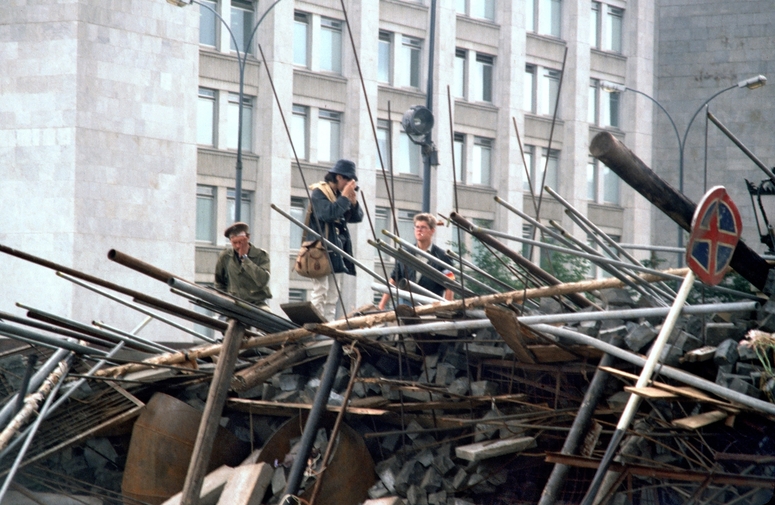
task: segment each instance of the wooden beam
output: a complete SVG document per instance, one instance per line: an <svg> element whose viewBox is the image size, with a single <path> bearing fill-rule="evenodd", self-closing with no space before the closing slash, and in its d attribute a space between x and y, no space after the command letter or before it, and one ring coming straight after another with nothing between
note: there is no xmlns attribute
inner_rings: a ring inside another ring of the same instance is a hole
<svg viewBox="0 0 775 505"><path fill-rule="evenodd" d="M688 417L672 421L672 425L681 428L689 430L695 430L713 423L727 418L728 414L729 413L718 410L711 411Z"/></svg>
<svg viewBox="0 0 775 505"><path fill-rule="evenodd" d="M534 437L518 437L520 438L498 440L494 441L486 441L468 445L455 447L455 453L456 457L469 461L474 462L506 454L511 454L522 451L531 447L535 447L536 443Z"/></svg>

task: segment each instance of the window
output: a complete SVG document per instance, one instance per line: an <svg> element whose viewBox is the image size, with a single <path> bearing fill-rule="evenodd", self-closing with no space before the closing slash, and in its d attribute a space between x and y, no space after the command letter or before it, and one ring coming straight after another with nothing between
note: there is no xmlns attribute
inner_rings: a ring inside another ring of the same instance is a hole
<svg viewBox="0 0 775 505"><path fill-rule="evenodd" d="M398 227L397 234L402 238L408 240L413 240L414 234L414 217L418 212L418 211L402 209L397 209L396 214L397 212Z"/></svg>
<svg viewBox="0 0 775 505"><path fill-rule="evenodd" d="M226 149L238 149L238 140L239 112L240 108L239 103L239 95L236 93L229 93L229 99L227 120L226 133ZM251 151L252 147L251 143L252 135L252 113L253 101L252 97L243 96L242 105L242 151Z"/></svg>
<svg viewBox="0 0 775 505"><path fill-rule="evenodd" d="M617 205L620 204L619 187L619 176L606 166L602 166L603 195L603 202Z"/></svg>
<svg viewBox="0 0 775 505"><path fill-rule="evenodd" d="M492 83L494 58L488 55L477 53L474 68L474 74L471 80L471 96L472 100L486 102L492 102Z"/></svg>
<svg viewBox="0 0 775 505"><path fill-rule="evenodd" d="M455 52L454 73L454 78L452 94L457 98L465 98L466 94L466 69L467 51L464 49L457 48Z"/></svg>
<svg viewBox="0 0 775 505"><path fill-rule="evenodd" d="M379 149L385 169L390 170L391 145L390 136L390 124L388 120L378 119L377 124L377 138Z"/></svg>
<svg viewBox="0 0 775 505"><path fill-rule="evenodd" d="M382 230L390 230L390 209L385 207L375 207L374 216L374 229L376 234L379 238L383 237ZM377 248L373 248L375 252L374 251L375 258L379 258L379 253ZM391 260L383 255L383 260L389 261Z"/></svg>
<svg viewBox="0 0 775 505"><path fill-rule="evenodd" d="M533 224L522 224L522 238L526 239L533 240ZM532 246L526 243L522 243L522 250L521 252L523 257L530 259L531 249Z"/></svg>
<svg viewBox="0 0 775 505"><path fill-rule="evenodd" d="M588 121L590 124L597 125L598 123L598 115L599 105L598 101L599 93L599 81L596 79L590 79L589 91L588 98Z"/></svg>
<svg viewBox="0 0 775 505"><path fill-rule="evenodd" d="M378 82L389 84L392 84L391 74L392 42L392 34L384 31L379 31L378 56Z"/></svg>
<svg viewBox="0 0 775 505"><path fill-rule="evenodd" d="M549 151L544 147L541 152L541 157L539 161L540 165L535 172L538 175L537 184L542 180L544 168L546 167L546 176L543 185L558 189L558 180L559 156L560 152L557 150L553 150ZM547 156L548 158L548 166L547 163Z"/></svg>
<svg viewBox="0 0 775 505"><path fill-rule="evenodd" d="M591 2L590 25L590 47L600 49L600 21L601 23L600 11L601 7L600 2L593 1Z"/></svg>
<svg viewBox="0 0 775 505"><path fill-rule="evenodd" d="M620 205L619 186L619 177L611 170L607 167L601 164L595 158L590 157L588 161L587 170L587 199L594 202L617 205Z"/></svg>
<svg viewBox="0 0 775 505"><path fill-rule="evenodd" d="M300 66L309 67L308 50L309 19L308 14L296 12L294 15L293 51L293 63Z"/></svg>
<svg viewBox="0 0 775 505"><path fill-rule="evenodd" d="M457 183L465 183L465 175L466 171L465 162L465 149L466 135L459 133L454 133L454 148L455 176Z"/></svg>
<svg viewBox="0 0 775 505"><path fill-rule="evenodd" d="M197 323L194 323L193 330L201 334L214 339L215 334L215 330L208 326L201 325ZM197 313L212 317L214 317L218 314L206 308L194 303L192 309ZM196 283L199 285L208 288L212 288L214 287L212 283Z"/></svg>
<svg viewBox="0 0 775 505"><path fill-rule="evenodd" d="M486 19L492 21L495 17L495 0L456 0L456 12L459 14L468 15L475 18Z"/></svg>
<svg viewBox="0 0 775 505"><path fill-rule="evenodd" d="M471 254L472 258L483 258L485 254L488 254L488 249L478 240L472 240L471 245ZM492 220L473 218L472 223L476 226L487 229L493 229L494 222Z"/></svg>
<svg viewBox="0 0 775 505"><path fill-rule="evenodd" d="M326 18L321 18L321 24L320 59L320 70L341 74L342 66L342 22L337 20Z"/></svg>
<svg viewBox="0 0 775 505"><path fill-rule="evenodd" d="M293 146L296 150L296 154L300 159L307 160L307 126L308 110L305 106L293 104L292 109L292 115L290 129Z"/></svg>
<svg viewBox="0 0 775 505"><path fill-rule="evenodd" d="M211 146L215 145L216 103L216 94L215 90L204 88L199 88L199 93L197 107L197 144Z"/></svg>
<svg viewBox="0 0 775 505"><path fill-rule="evenodd" d="M523 182L523 190L529 192L532 184L534 193L538 193L538 186L541 181L535 181L534 176L535 172L534 167L534 154L535 150L534 146L526 145L523 146L524 162L523 172L528 172L524 175ZM531 175L529 181L527 175L527 174Z"/></svg>
<svg viewBox="0 0 775 505"><path fill-rule="evenodd" d="M231 20L230 27L236 40L240 43L240 48L235 48L233 39L230 43L232 50L238 49L241 52L253 54L252 43L249 43L252 36L253 24L253 4L249 2L237 0L231 0Z"/></svg>
<svg viewBox="0 0 775 505"><path fill-rule="evenodd" d="M546 115L550 116L554 115L559 90L560 80L560 72L556 70L546 69L541 69L541 78L538 88L537 99L537 113L541 115Z"/></svg>
<svg viewBox="0 0 775 505"><path fill-rule="evenodd" d="M533 188L535 194L539 194L544 186L548 186L557 189L558 187L558 173L559 159L560 151L552 149L548 154L548 167L547 164L547 148L541 148L540 153L540 158L535 156L537 148L533 146L525 146L525 157L528 167ZM526 180L523 185L525 191L529 191L529 186ZM545 167L547 170L546 178L544 179L543 175Z"/></svg>
<svg viewBox="0 0 775 505"><path fill-rule="evenodd" d="M609 278L613 276L608 272L587 261L586 263L589 265L589 270L588 274L590 278L597 279ZM607 252L603 251L603 257L610 258L616 260L620 260L617 250L609 244L607 240L604 239L604 243L607 245L608 249L614 253L614 255L612 255ZM589 235L588 237L587 243L596 250L600 251L600 246ZM609 234L607 236L617 244L621 242L621 236L617 235Z"/></svg>
<svg viewBox="0 0 775 505"><path fill-rule="evenodd" d="M472 154L471 180L472 184L491 185L492 149L493 140L481 137L474 137L474 142Z"/></svg>
<svg viewBox="0 0 775 505"><path fill-rule="evenodd" d="M600 111L599 115L600 125L606 127L619 128L620 124L619 117L619 101L621 93L617 92L604 92L600 94Z"/></svg>
<svg viewBox="0 0 775 505"><path fill-rule="evenodd" d="M561 18L562 0L526 0L526 7L525 11L526 21L526 29L531 32L536 32L542 35L546 35L561 38Z"/></svg>
<svg viewBox="0 0 775 505"><path fill-rule="evenodd" d="M290 288L288 292L288 296L289 302L302 302L307 301L307 290L303 289Z"/></svg>
<svg viewBox="0 0 775 505"><path fill-rule="evenodd" d="M196 240L202 242L215 243L215 214L216 210L215 201L216 188L211 186L197 185L196 216Z"/></svg>
<svg viewBox="0 0 775 505"><path fill-rule="evenodd" d="M407 173L417 175L420 173L421 154L421 149L419 145L414 144L406 133L402 130L399 136L399 157L397 165L398 166L393 168L399 173Z"/></svg>
<svg viewBox="0 0 775 505"><path fill-rule="evenodd" d="M304 223L306 219L307 203L307 198L291 197L290 215L294 218ZM290 234L289 245L291 252L295 254L301 245L304 231L301 227L290 221ZM311 220L315 218L310 217Z"/></svg>
<svg viewBox="0 0 775 505"><path fill-rule="evenodd" d="M240 204L240 221L247 223L252 229L252 192L246 191L242 191L242 194ZM232 224L236 221L235 216L235 197L236 193L235 189L228 188L227 191L227 226Z"/></svg>
<svg viewBox="0 0 775 505"><path fill-rule="evenodd" d="M340 129L341 113L321 109L319 112L318 129L318 162L332 162L340 159Z"/></svg>
<svg viewBox="0 0 775 505"><path fill-rule="evenodd" d="M199 43L206 46L215 47L217 39L217 29L219 21L213 11L216 11L217 6L215 1L211 0L201 0L199 9L200 13L200 20Z"/></svg>
<svg viewBox="0 0 775 505"><path fill-rule="evenodd" d="M526 65L525 74L523 100L523 109L527 112L536 112L535 106L536 72L536 67L533 65Z"/></svg>
<svg viewBox="0 0 775 505"><path fill-rule="evenodd" d="M619 8L608 6L606 14L604 49L610 51L621 53L622 51L622 32L623 18L624 10Z"/></svg>
<svg viewBox="0 0 775 505"><path fill-rule="evenodd" d="M421 48L422 40L411 37L401 36L402 42L397 59L395 71L396 86L420 88L420 64Z"/></svg>

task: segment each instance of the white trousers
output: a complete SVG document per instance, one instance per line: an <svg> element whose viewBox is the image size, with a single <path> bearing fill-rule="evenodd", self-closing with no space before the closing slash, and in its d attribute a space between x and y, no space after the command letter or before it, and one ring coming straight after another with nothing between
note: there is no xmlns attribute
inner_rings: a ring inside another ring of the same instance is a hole
<svg viewBox="0 0 775 505"><path fill-rule="evenodd" d="M336 310L338 299L337 284L342 290L343 273L332 274L319 278L312 278L312 287L311 302L316 309L324 316L327 321L334 321L336 317ZM334 282L333 276L336 275L336 282Z"/></svg>

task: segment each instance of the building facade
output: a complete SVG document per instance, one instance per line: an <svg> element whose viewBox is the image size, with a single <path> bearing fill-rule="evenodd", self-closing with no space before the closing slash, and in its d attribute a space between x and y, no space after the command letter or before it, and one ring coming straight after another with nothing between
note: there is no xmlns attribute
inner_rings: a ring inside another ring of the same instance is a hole
<svg viewBox="0 0 775 505"><path fill-rule="evenodd" d="M275 305L281 301L306 299L308 281L292 273L293 258L301 239L300 230L270 208L271 203L303 221L307 195L305 186L322 179L327 169L340 157L352 159L359 168L359 184L378 238L382 229L393 230L391 198L401 236L412 240L411 217L422 209L423 160L420 150L401 129L401 117L412 105L426 105L429 61L432 55L432 109L435 117L434 138L440 165L431 167L430 211L444 217L455 211L482 225L520 236L529 232L522 219L493 200L497 196L534 217L539 203L532 200L525 173L530 173L537 199L544 166L548 166L545 182L612 236L624 242L648 243L651 213L648 204L588 155L588 144L598 131L610 130L650 163L652 106L629 95L605 92L600 82L609 81L650 92L654 79L654 7L652 2L612 0L605 2L545 0L498 1L494 0L438 0L435 39L430 55L430 1L345 2L346 14L337 0L281 2L269 12L250 43L246 35L268 5L222 0L202 2L200 20L197 199L196 281L210 283L216 255L227 241L220 233L233 218L238 75L233 40L210 8L235 30L249 52L245 83L243 144L245 160L242 213L253 227L255 242L271 252ZM356 259L381 273L368 221L353 227ZM371 276L361 273L345 280L345 303L350 310L372 300ZM560 205L545 193L539 206L542 223L552 219L578 234ZM444 248L457 239L452 227L438 230L436 240ZM262 50L275 87L276 99L260 54ZM294 158L285 127L289 130L298 164Z"/></svg>

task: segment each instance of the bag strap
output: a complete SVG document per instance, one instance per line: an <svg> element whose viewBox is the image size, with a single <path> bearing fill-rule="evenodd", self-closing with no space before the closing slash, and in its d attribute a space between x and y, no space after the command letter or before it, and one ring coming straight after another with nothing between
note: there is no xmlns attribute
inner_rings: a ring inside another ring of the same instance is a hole
<svg viewBox="0 0 775 505"><path fill-rule="evenodd" d="M305 219L305 226L309 227L312 213L312 206L311 201L308 205L306 214ZM328 235L329 227L329 223L325 222L323 237L327 239ZM302 243L306 241L307 234L307 230L304 228L301 240Z"/></svg>

